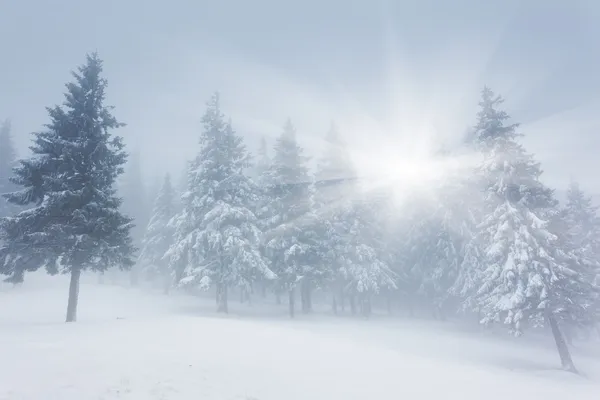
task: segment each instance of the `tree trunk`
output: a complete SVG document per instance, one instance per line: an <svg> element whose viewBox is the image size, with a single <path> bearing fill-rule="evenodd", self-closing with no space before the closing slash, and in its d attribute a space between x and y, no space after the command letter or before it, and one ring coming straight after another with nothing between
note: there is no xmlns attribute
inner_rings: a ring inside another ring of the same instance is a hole
<svg viewBox="0 0 600 400"><path fill-rule="evenodd" d="M228 290L226 285L222 284L220 284L219 294L218 299L218 303L217 312L226 313L228 313Z"/></svg>
<svg viewBox="0 0 600 400"><path fill-rule="evenodd" d="M351 313L352 315L356 315L357 310L356 309L356 305L355 296L356 295L352 294L350 296L350 303Z"/></svg>
<svg viewBox="0 0 600 400"><path fill-rule="evenodd" d="M574 365L567 345L560 330L558 323L553 315L549 311L547 314L547 319L551 328L552 332L557 348L559 355L561 360L562 368L570 372L577 373L577 371Z"/></svg>
<svg viewBox="0 0 600 400"><path fill-rule="evenodd" d="M289 290L289 314L290 318L294 318L295 314L295 297L294 290L295 289L291 288Z"/></svg>
<svg viewBox="0 0 600 400"><path fill-rule="evenodd" d="M365 318L369 318L371 314L371 309L370 296L366 293L361 293L360 297L359 295L360 309L361 313Z"/></svg>
<svg viewBox="0 0 600 400"><path fill-rule="evenodd" d="M306 314L311 312L312 310L311 292L310 281L305 278L305 279L302 280L301 289L301 295L302 311Z"/></svg>
<svg viewBox="0 0 600 400"><path fill-rule="evenodd" d="M388 315L392 315L392 294L389 290L386 295L386 306L388 314Z"/></svg>
<svg viewBox="0 0 600 400"><path fill-rule="evenodd" d="M73 267L71 270L68 303L67 309L66 322L75 322L77 318L77 310L79 290L80 279L81 271L79 267Z"/></svg>
<svg viewBox="0 0 600 400"><path fill-rule="evenodd" d="M306 313L306 293L305 282L303 279L300 284L300 295L301 305L301 309L303 313Z"/></svg>
<svg viewBox="0 0 600 400"><path fill-rule="evenodd" d="M339 289L340 295L340 300L341 312L344 313L345 313L345 295L344 291L343 282L340 286L340 291Z"/></svg>
<svg viewBox="0 0 600 400"><path fill-rule="evenodd" d="M282 301L281 300L281 294L278 289L275 294L276 298L276 303L277 305L281 305Z"/></svg>
<svg viewBox="0 0 600 400"><path fill-rule="evenodd" d="M335 293L332 297L332 310L334 315L338 315L338 311L336 297Z"/></svg>
<svg viewBox="0 0 600 400"><path fill-rule="evenodd" d="M104 271L98 273L98 284L104 284L105 280Z"/></svg>

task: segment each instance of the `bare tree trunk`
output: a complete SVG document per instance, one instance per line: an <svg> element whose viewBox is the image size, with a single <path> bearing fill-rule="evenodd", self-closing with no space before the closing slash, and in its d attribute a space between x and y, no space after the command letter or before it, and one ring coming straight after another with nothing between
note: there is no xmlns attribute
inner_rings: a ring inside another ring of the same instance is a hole
<svg viewBox="0 0 600 400"><path fill-rule="evenodd" d="M219 284L220 288L219 290L218 303L217 312L228 313L228 291L227 286L223 284Z"/></svg>
<svg viewBox="0 0 600 400"><path fill-rule="evenodd" d="M386 294L386 306L388 314L388 315L392 315L392 295L391 291L388 290Z"/></svg>
<svg viewBox="0 0 600 400"><path fill-rule="evenodd" d="M559 355L561 360L562 368L570 372L577 373L577 371L574 365L567 345L560 330L558 323L553 315L549 311L546 316L552 331L553 336L556 344Z"/></svg>
<svg viewBox="0 0 600 400"><path fill-rule="evenodd" d="M98 273L98 284L104 284L105 280L104 271L102 271Z"/></svg>
<svg viewBox="0 0 600 400"><path fill-rule="evenodd" d="M72 267L71 271L68 302L66 318L66 322L75 322L77 318L77 310L79 290L80 279L81 271L79 267Z"/></svg>
<svg viewBox="0 0 600 400"><path fill-rule="evenodd" d="M289 291L289 314L290 318L294 318L295 316L295 299L294 288L290 288Z"/></svg>

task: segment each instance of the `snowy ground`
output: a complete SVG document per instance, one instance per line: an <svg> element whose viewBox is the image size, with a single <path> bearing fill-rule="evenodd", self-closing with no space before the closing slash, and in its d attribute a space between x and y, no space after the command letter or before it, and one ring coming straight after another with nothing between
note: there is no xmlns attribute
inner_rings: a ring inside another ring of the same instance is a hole
<svg viewBox="0 0 600 400"><path fill-rule="evenodd" d="M382 319L368 321L322 316L302 317L290 322L281 314L257 317L256 307L231 303L236 313L225 317L212 313L214 303L186 296L171 296L108 285L83 284L81 288L79 323L63 324L68 282L54 278L51 287L46 287L44 279L27 283L21 288L3 288L0 292L0 399L73 400L100 399L288 400L411 399L545 399L597 399L600 392L600 359L594 347L573 349L576 363L586 376L581 377L554 369L558 364L557 356L545 338L516 340L487 332L468 332L454 325L407 319Z"/></svg>

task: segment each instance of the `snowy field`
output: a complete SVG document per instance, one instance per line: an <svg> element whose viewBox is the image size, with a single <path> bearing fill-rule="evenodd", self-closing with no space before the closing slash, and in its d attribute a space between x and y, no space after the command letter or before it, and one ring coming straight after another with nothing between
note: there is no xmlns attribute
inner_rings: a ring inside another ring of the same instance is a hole
<svg viewBox="0 0 600 400"><path fill-rule="evenodd" d="M68 282L54 277L49 288L45 278L36 277L19 288L2 287L0 294L0 399L46 400L125 399L261 400L438 399L545 399L598 399L600 395L600 342L576 345L573 352L576 364L585 376L578 376L554 369L560 362L547 338L531 336L516 340L498 332L472 331L447 323L408 319L378 317L370 321L325 316L301 316L293 322L285 318L285 306L279 312L262 315L253 307L232 302L230 316L218 316L213 312L214 302L182 295L166 297L158 293L110 285L82 284L78 323L63 324Z"/></svg>

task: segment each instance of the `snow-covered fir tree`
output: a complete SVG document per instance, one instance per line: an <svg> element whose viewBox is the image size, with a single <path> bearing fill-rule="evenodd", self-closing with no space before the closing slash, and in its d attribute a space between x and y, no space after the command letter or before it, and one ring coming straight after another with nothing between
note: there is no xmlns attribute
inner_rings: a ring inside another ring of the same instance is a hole
<svg viewBox="0 0 600 400"><path fill-rule="evenodd" d="M461 270L465 262L465 255L470 251L467 247L467 243L471 239L474 226L473 212L479 207L477 195L472 192L470 177L465 177L465 173L470 173L472 169L460 166L459 151L443 149L437 153L437 159L444 170L440 178L429 182L426 188L412 188L413 198L410 202L409 221L410 230L407 236L405 260L409 285L418 297L425 300L428 307L432 307L436 318L444 319L447 312L456 310L457 305L456 287L463 284L458 282L461 277Z"/></svg>
<svg viewBox="0 0 600 400"><path fill-rule="evenodd" d="M133 218L133 225L131 231L134 246L138 249L140 249L146 227L150 216L152 200L147 199L147 191L144 182L142 171L140 152L136 151L130 154L129 159L120 183L120 193L123 199L123 211ZM139 283L140 275L142 267L136 263L131 269L129 275L130 283L135 286Z"/></svg>
<svg viewBox="0 0 600 400"><path fill-rule="evenodd" d="M165 255L173 242L174 229L168 223L174 216L176 211L175 204L175 192L172 186L170 177L167 173L154 202L154 208L143 239L137 263L141 268L144 278L148 280L153 280L160 279L166 292L168 292L172 282L171 272L168 267L168 260L165 259Z"/></svg>
<svg viewBox="0 0 600 400"><path fill-rule="evenodd" d="M589 262L596 263L600 262L600 218L598 215L598 207L593 204L591 198L584 193L577 182L572 181L567 192L567 199L562 215L565 221L566 233L575 251L582 257Z"/></svg>
<svg viewBox="0 0 600 400"><path fill-rule="evenodd" d="M509 325L512 333L520 335L527 326L548 324L552 330L564 369L575 370L567 347L559 327L559 322L567 317L576 318L578 323L590 322L594 317L589 307L595 300L596 292L589 277L589 269L570 253L552 225L557 212L557 203L553 196L553 191L540 183L541 167L518 141L517 124L506 124L509 116L499 108L503 100L488 88L484 88L475 133L484 156L481 171L484 182L484 206L485 216L479 227L476 240L482 245L484 258L478 266L478 289L475 293L476 310L481 313L483 323L502 322Z"/></svg>
<svg viewBox="0 0 600 400"><path fill-rule="evenodd" d="M111 130L122 126L111 113L111 107L104 106L106 80L101 77L102 62L95 53L87 56L87 62L73 72L74 82L68 83L64 105L47 109L51 120L43 131L35 133L31 149L33 156L21 162L15 170L14 182L22 189L6 196L11 203L22 206L33 204L32 208L21 212L15 217L3 218L0 223L5 244L0 250L0 271L14 279L22 279L24 270L34 270L44 266L50 274L70 273L70 285L66 321L76 321L80 277L83 270L101 271L111 266L131 267L133 249L130 236L131 219L120 213L121 200L116 196L115 181L122 172L127 158L121 137L111 135Z"/></svg>
<svg viewBox="0 0 600 400"><path fill-rule="evenodd" d="M461 225L454 214L457 210L448 183L439 189L439 195L434 200L433 204L424 205L421 199L416 211L411 214L411 227L405 245L406 252L405 257L406 275L414 295L421 297L433 308L434 316L440 319L445 319L448 302L452 297L451 289L455 284L462 264L464 235Z"/></svg>
<svg viewBox="0 0 600 400"><path fill-rule="evenodd" d="M344 312L346 298L350 298L352 311L356 311L354 295L355 291L350 287L353 279L347 271L344 252L352 247L352 238L349 234L354 224L354 207L358 193L356 172L347 147L333 123L324 139L324 152L318 162L314 178L314 194L313 199L314 211L317 215L317 232L324 251L320 260L332 294L332 305L334 313L338 313L338 306Z"/></svg>
<svg viewBox="0 0 600 400"><path fill-rule="evenodd" d="M203 118L204 130L200 138L201 150L189 167L187 190L182 197L183 211L173 219L172 224L175 228L175 242L167 253L172 267L181 278L179 284L206 288L216 286L218 311L228 312L228 287L237 287L249 292L251 283L262 276L271 279L275 277L259 251L261 234L253 208L256 201L256 188L251 179L244 173L250 164L250 157L240 136L235 133L230 122L226 122L220 107L219 95L215 94L208 103L206 112Z"/></svg>
<svg viewBox="0 0 600 400"><path fill-rule="evenodd" d="M267 142L265 137L263 136L260 141L258 149L256 155L256 159L255 164L253 169L254 171L253 175L256 180L258 180L267 173L268 169L271 164L271 160L269 156Z"/></svg>
<svg viewBox="0 0 600 400"><path fill-rule="evenodd" d="M338 258L341 265L341 273L343 278L347 283L345 289L350 296L351 306L354 312L354 299L358 299L358 306L362 315L367 316L371 314L373 296L377 295L384 289L389 291L397 289L397 275L393 272L384 256L385 244L383 236L385 232L382 227L375 223L377 213L381 211L378 206L380 203L375 194L367 194L362 196L355 196L345 217L348 230L342 240L338 253Z"/></svg>
<svg viewBox="0 0 600 400"><path fill-rule="evenodd" d="M258 227L263 231L269 227L267 225L269 197L268 189L269 175L269 170L271 163L271 158L269 154L266 138L263 136L260 140L255 161L252 167L252 171L251 175L256 184L257 193L256 200L253 209L258 219ZM277 281L260 277L255 283L260 292L262 297L266 299L267 292ZM260 250L266 260L265 247L261 243Z"/></svg>
<svg viewBox="0 0 600 400"><path fill-rule="evenodd" d="M165 177L159 176L154 176L151 180L147 186L146 193L146 199L147 197L146 203L151 206L148 210L147 218L149 223L154 211L155 201L159 195L160 191L163 186Z"/></svg>
<svg viewBox="0 0 600 400"><path fill-rule="evenodd" d="M278 295L282 292L288 292L290 317L293 317L295 312L295 288L300 284L304 311L309 312L311 307L310 300L311 286L321 273L319 260L318 237L316 230L316 216L311 209L310 179L307 164L308 158L303 155L303 150L296 141L296 130L288 119L281 135L276 139L272 164L269 169L266 190L268 198L265 214L265 237L264 248L272 269L278 276L276 291Z"/></svg>
<svg viewBox="0 0 600 400"><path fill-rule="evenodd" d="M9 120L7 120L0 124L0 194L10 193L16 189L16 186L9 180L13 175L13 169L16 165L16 158L17 156L11 133L11 124ZM4 198L0 196L0 217L4 217L12 215L17 209Z"/></svg>
<svg viewBox="0 0 600 400"><path fill-rule="evenodd" d="M152 199L147 199L147 193L142 172L141 159L139 151L131 153L124 173L121 178L120 187L120 192L123 198L123 210L134 219L131 234L135 245L138 246L143 238L145 230L151 210Z"/></svg>

